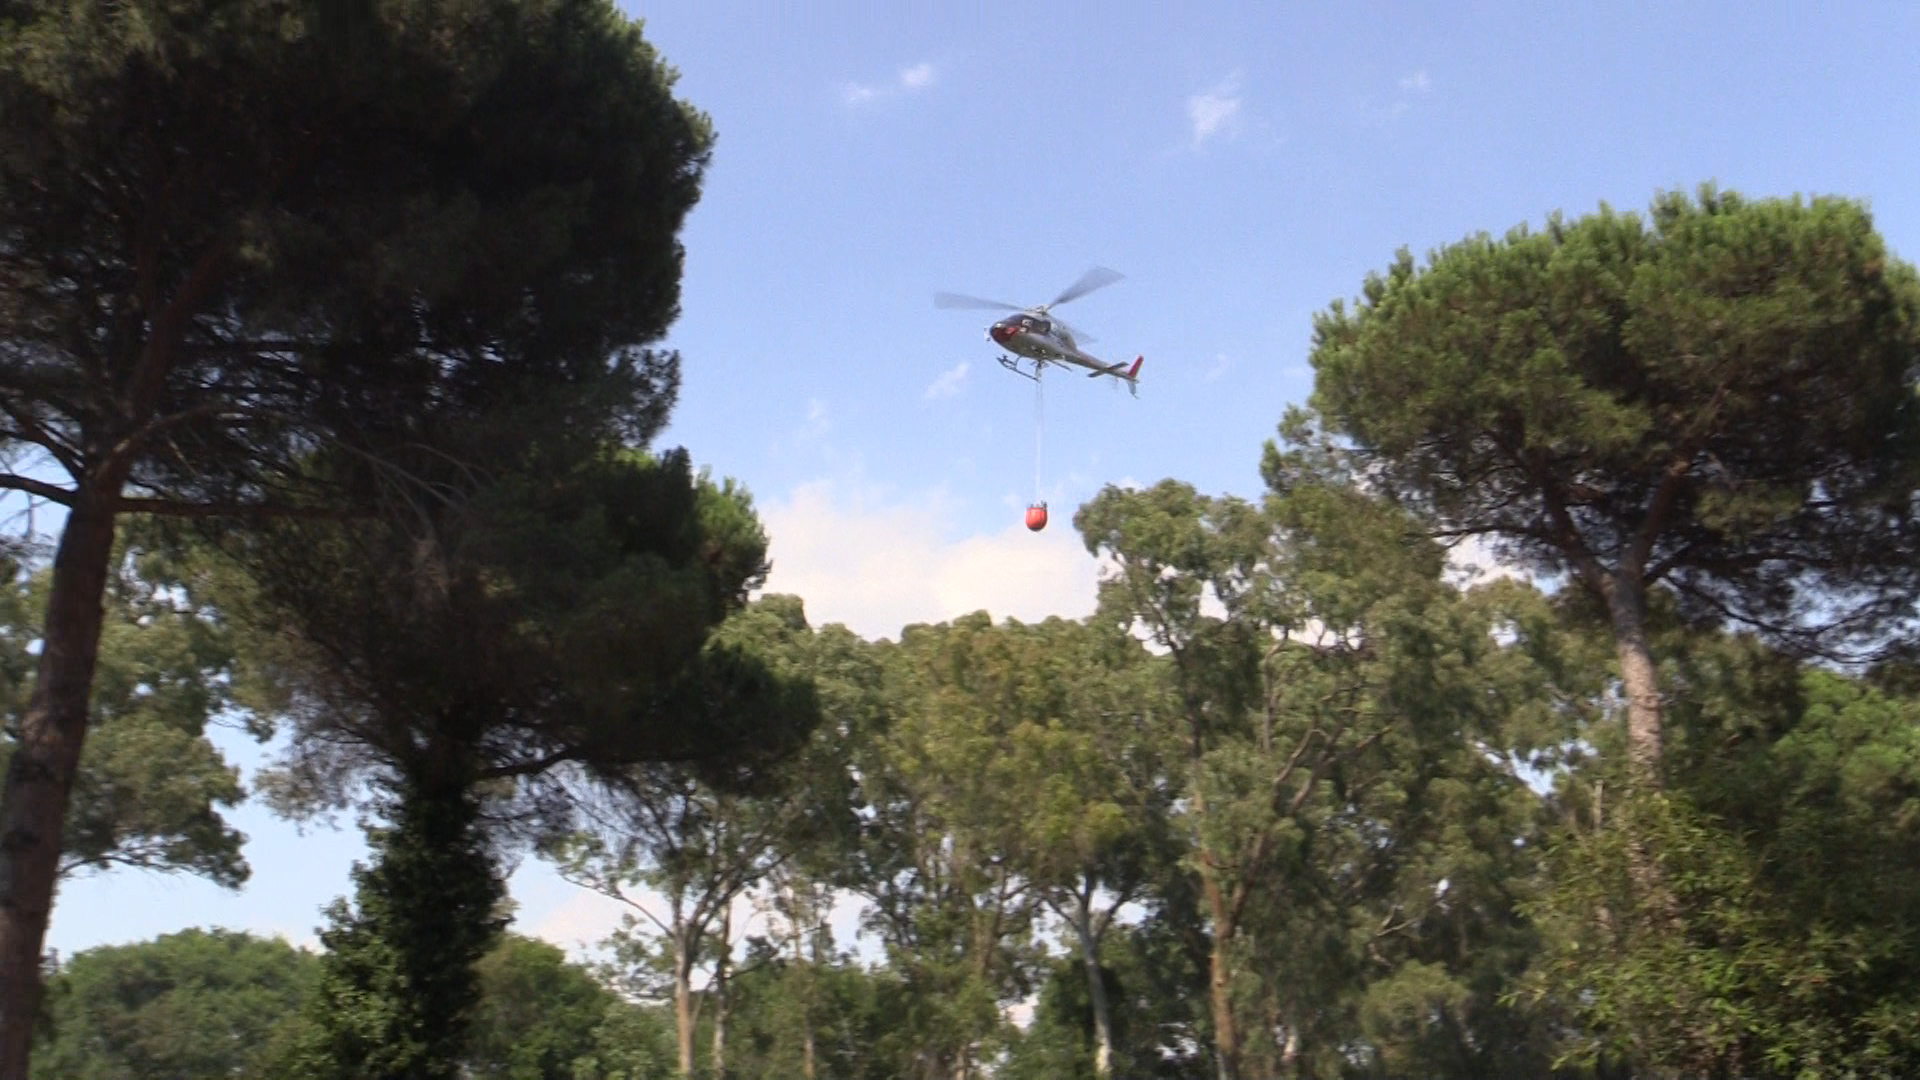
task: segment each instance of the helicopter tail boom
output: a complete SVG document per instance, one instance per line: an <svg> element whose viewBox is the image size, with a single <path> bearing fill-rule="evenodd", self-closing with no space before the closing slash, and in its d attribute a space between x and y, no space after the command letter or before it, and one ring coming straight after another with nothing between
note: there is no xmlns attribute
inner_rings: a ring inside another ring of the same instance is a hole
<svg viewBox="0 0 1920 1080"><path fill-rule="evenodd" d="M1132 383L1137 383L1137 376L1145 359L1143 355L1137 357L1131 366L1125 366L1121 363L1106 364L1095 361L1089 365L1092 369L1088 377L1097 378L1102 375L1108 375Z"/></svg>

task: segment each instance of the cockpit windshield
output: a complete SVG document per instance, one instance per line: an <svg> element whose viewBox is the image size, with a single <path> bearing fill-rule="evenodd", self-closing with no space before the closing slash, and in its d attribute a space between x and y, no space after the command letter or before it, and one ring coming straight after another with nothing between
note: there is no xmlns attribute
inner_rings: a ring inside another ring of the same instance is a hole
<svg viewBox="0 0 1920 1080"><path fill-rule="evenodd" d="M1053 326L1050 320L1025 313L1017 315L1010 316L995 325L996 332L1008 335L1022 333L1045 335L1053 334Z"/></svg>

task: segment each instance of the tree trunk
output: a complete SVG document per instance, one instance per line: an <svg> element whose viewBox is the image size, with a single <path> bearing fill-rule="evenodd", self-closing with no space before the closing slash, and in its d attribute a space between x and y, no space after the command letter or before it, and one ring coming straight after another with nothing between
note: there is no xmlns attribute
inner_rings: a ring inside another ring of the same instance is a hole
<svg viewBox="0 0 1920 1080"><path fill-rule="evenodd" d="M1635 782L1644 790L1658 790L1661 786L1660 766L1663 738L1663 703L1646 630L1647 602L1645 587L1636 568L1620 570L1611 577L1607 597L1620 671L1628 705L1627 739L1629 762Z"/></svg>
<svg viewBox="0 0 1920 1080"><path fill-rule="evenodd" d="M91 684L96 664L103 617L103 598L115 534L115 518L110 506L118 491L96 494L94 488L83 484L67 519L56 553L34 689L6 775L4 795L0 795L0 966L0 1080L27 1080L32 1038L40 1001L42 950L52 902L62 841L62 826L86 733Z"/></svg>
<svg viewBox="0 0 1920 1080"><path fill-rule="evenodd" d="M1641 793L1656 793L1662 789L1663 701L1646 631L1646 592L1637 567L1617 572L1610 580L1607 595L1623 686L1628 700L1627 745L1630 784ZM1684 927L1677 901L1647 840L1645 829L1635 823L1635 801L1623 801L1628 814L1620 819L1628 828L1628 870L1644 901L1671 933L1683 933ZM1596 914L1603 922L1610 916L1604 904Z"/></svg>
<svg viewBox="0 0 1920 1080"><path fill-rule="evenodd" d="M712 1037L710 1065L712 1080L726 1080L726 1039L729 1010L728 985L728 967L731 951L731 904L722 905L716 941L718 947L714 963L713 991L714 999L714 1024Z"/></svg>
<svg viewBox="0 0 1920 1080"><path fill-rule="evenodd" d="M1213 1017L1217 1080L1239 1080L1239 1040L1232 1010L1231 987L1232 979L1231 958L1227 951L1233 932L1234 917L1229 902L1213 870L1212 853L1200 845L1201 868L1198 875L1210 915L1209 983L1211 1012ZM1198 711L1190 707L1188 712L1191 729L1191 785L1192 813L1203 821L1207 815L1203 769L1204 748Z"/></svg>
<svg viewBox="0 0 1920 1080"><path fill-rule="evenodd" d="M803 938L807 935L800 929L799 914L800 907L795 889L793 907L793 929L794 975L801 980L803 1080L815 1080L816 1074L814 1019L814 979L805 956Z"/></svg>
<svg viewBox="0 0 1920 1080"><path fill-rule="evenodd" d="M1202 885L1209 908L1213 931L1209 967L1211 1009L1214 1021L1217 1073L1219 1080L1239 1080L1239 1040L1233 1012L1231 958L1228 952L1233 932L1232 919L1224 893L1214 875L1202 872Z"/></svg>
<svg viewBox="0 0 1920 1080"><path fill-rule="evenodd" d="M693 963L693 947L684 928L676 927L674 938L674 986L679 1075L687 1079L694 1075L694 1033L695 1018L691 984L691 975Z"/></svg>
<svg viewBox="0 0 1920 1080"><path fill-rule="evenodd" d="M1095 1075L1103 1080L1111 1076L1112 1046L1111 1018L1099 956L1099 944L1092 931L1090 904L1085 895L1076 895L1074 927L1080 943L1083 961L1089 982L1089 995L1094 1024L1095 1044Z"/></svg>

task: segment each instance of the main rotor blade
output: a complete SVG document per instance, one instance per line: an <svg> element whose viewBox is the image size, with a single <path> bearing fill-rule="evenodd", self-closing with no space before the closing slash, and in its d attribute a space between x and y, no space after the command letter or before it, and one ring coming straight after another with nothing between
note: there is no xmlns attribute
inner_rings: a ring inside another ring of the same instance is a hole
<svg viewBox="0 0 1920 1080"><path fill-rule="evenodd" d="M939 308L989 309L993 310L1022 311L1026 309L1007 303L961 294L941 292L934 295L935 306Z"/></svg>
<svg viewBox="0 0 1920 1080"><path fill-rule="evenodd" d="M1123 275L1109 269L1096 266L1085 273L1080 279L1070 286L1051 302L1050 307L1065 303L1123 279Z"/></svg>
<svg viewBox="0 0 1920 1080"><path fill-rule="evenodd" d="M1048 316L1057 328L1063 329L1072 336L1076 344L1083 345L1098 341L1097 338L1060 319L1049 312Z"/></svg>

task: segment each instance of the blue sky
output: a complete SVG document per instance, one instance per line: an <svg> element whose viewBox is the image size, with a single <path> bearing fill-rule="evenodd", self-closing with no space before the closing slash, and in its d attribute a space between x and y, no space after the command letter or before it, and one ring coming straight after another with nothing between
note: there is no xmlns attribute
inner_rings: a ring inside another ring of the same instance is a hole
<svg viewBox="0 0 1920 1080"><path fill-rule="evenodd" d="M720 137L702 202L687 224L683 315L670 340L684 354L684 393L666 440L753 490L774 537L772 589L801 592L815 621L842 621L870 637L982 607L1025 618L1090 611L1095 569L1070 529L1071 510L1105 484L1179 477L1208 491L1258 494L1258 452L1285 408L1308 394L1311 317L1406 245L1419 254L1470 234L1597 207L1643 208L1655 193L1711 180L1750 195L1835 194L1867 199L1896 254L1920 257L1920 6L1906 3L1617 5L1463 4L756 4L688 2L628 6L681 76L682 95L711 114ZM63 951L210 923L306 938L361 846L354 830L296 832L256 808L241 810L256 879L237 895L192 881L123 873L74 883L62 895L49 940ZM982 313L933 309L938 289L1040 303L1096 263L1128 278L1062 310L1112 360L1145 354L1140 400L1073 376L1048 380L1045 485L1055 524L1036 537L1018 523L1034 486L1032 387L995 366ZM514 876L522 928L570 945L604 935L612 914L534 865Z"/></svg>

